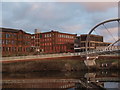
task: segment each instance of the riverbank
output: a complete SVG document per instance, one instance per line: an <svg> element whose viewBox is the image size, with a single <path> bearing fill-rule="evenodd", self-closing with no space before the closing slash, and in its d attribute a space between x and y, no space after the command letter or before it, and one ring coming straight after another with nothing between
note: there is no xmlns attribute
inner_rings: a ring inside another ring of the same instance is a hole
<svg viewBox="0 0 120 90"><path fill-rule="evenodd" d="M88 69L84 63L85 58L83 57L78 56L74 56L72 57L56 58L45 59L41 60L24 61L12 62L2 63L2 72L11 72L9 73L16 72L31 72L46 71L81 71L88 70ZM120 57L114 56L102 56L100 57L95 61L97 65L93 68L92 68L93 70L104 69L110 69L108 70L112 69L110 70L115 69L120 69Z"/></svg>
<svg viewBox="0 0 120 90"><path fill-rule="evenodd" d="M45 70L49 71L51 70L54 71L71 71L75 70L73 71L77 70L75 71L83 70L88 67L85 66L85 65L82 57L68 57L64 58L59 58L49 59L39 60L29 61L15 62L3 63L2 68L3 72L30 72L43 71L47 71Z"/></svg>

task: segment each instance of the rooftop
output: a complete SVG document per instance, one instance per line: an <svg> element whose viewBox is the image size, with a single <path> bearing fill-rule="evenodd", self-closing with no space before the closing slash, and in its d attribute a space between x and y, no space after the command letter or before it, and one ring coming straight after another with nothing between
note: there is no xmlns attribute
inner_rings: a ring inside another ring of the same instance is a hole
<svg viewBox="0 0 120 90"><path fill-rule="evenodd" d="M28 34L30 33L26 33L25 31L17 29L5 28L1 28L0 26L1 31L5 32L9 32L18 33L20 31L24 32L24 33Z"/></svg>

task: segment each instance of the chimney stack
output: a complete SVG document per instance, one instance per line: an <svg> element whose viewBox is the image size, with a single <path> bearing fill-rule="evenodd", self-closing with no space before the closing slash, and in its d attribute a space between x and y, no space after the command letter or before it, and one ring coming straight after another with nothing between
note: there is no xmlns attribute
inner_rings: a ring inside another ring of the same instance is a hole
<svg viewBox="0 0 120 90"><path fill-rule="evenodd" d="M40 30L41 29L35 29L35 34L40 33L41 33Z"/></svg>

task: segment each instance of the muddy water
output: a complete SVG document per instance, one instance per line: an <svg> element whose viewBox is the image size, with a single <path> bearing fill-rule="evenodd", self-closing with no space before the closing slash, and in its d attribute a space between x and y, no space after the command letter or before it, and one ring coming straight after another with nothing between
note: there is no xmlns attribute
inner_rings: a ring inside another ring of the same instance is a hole
<svg viewBox="0 0 120 90"><path fill-rule="evenodd" d="M28 88L30 89L35 88L40 88L38 89L47 88L64 88L70 90L76 90L78 87L78 89L82 87L84 83L94 83L99 86L103 88L107 88L107 90L109 90L111 88L115 88L116 90L120 88L120 84L119 75L120 73L115 71L116 72L110 71L106 71L90 72L83 72L85 71L77 72L66 72L50 71L43 71L45 72L40 72L24 73L3 73L2 86L4 88L23 88L21 89ZM94 86L91 87L95 88Z"/></svg>

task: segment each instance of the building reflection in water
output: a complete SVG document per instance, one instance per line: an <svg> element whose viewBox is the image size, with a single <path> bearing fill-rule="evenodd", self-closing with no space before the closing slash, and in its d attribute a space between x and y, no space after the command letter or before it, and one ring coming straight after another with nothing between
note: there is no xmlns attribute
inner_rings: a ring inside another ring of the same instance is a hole
<svg viewBox="0 0 120 90"><path fill-rule="evenodd" d="M117 88L120 89L119 85L120 87L120 83L118 82L104 82L104 87L109 89L106 90L110 90L110 88ZM116 89L116 90L117 90L118 89Z"/></svg>
<svg viewBox="0 0 120 90"><path fill-rule="evenodd" d="M88 85L94 88L94 85L92 84L95 84L100 87L109 88L120 88L120 84L119 82L120 80L118 74L119 76L119 72L102 71L98 71L100 72L88 72L90 73L82 72L66 72L68 73L64 72L42 72L26 73L28 74L24 73L15 73L10 74L6 73L8 74L3 73L2 87L5 88L67 88L69 90L74 90L76 88L83 88L84 85Z"/></svg>

